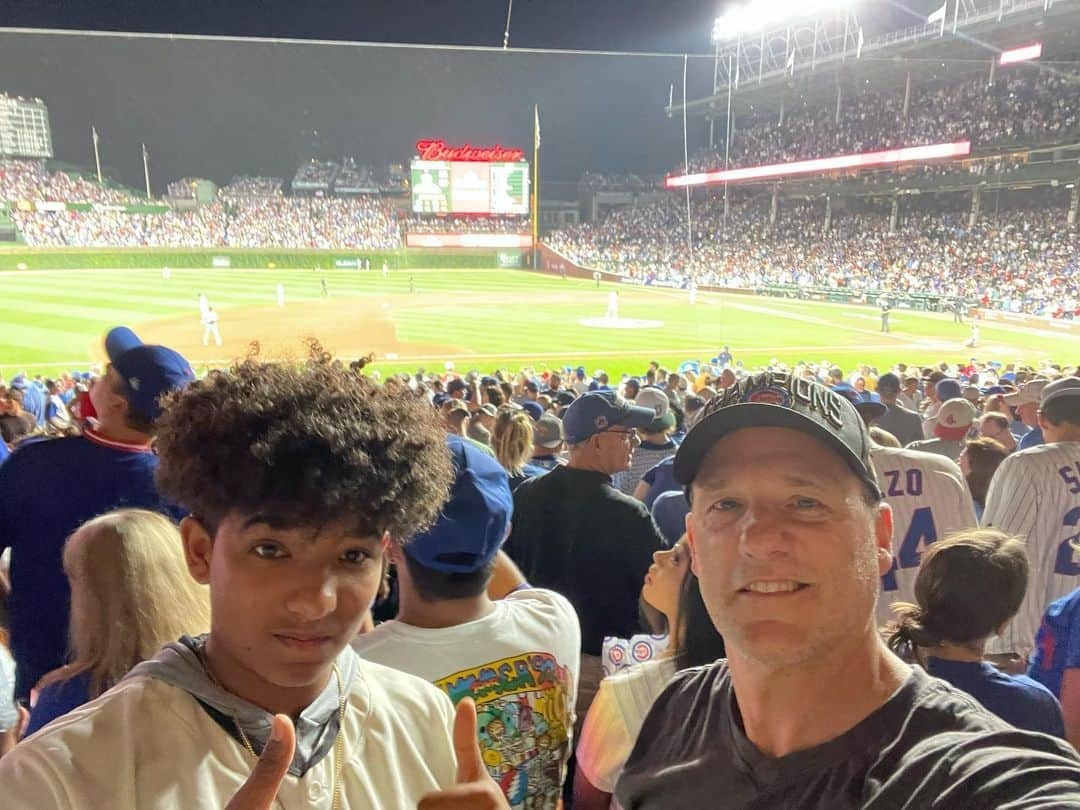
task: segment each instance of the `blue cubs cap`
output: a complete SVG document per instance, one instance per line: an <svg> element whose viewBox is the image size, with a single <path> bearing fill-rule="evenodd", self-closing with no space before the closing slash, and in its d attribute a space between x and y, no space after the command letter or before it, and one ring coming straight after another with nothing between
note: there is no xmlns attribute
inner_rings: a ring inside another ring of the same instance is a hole
<svg viewBox="0 0 1080 810"><path fill-rule="evenodd" d="M538 402L529 400L522 403L522 408L529 416L534 423L542 417L544 412L543 406Z"/></svg>
<svg viewBox="0 0 1080 810"><path fill-rule="evenodd" d="M654 409L635 406L612 390L588 392L571 403L562 417L567 443L571 445L578 444L597 434L616 426L623 426L641 429L647 428L655 417Z"/></svg>
<svg viewBox="0 0 1080 810"><path fill-rule="evenodd" d="M404 544L403 549L416 562L428 568L447 573L470 573L485 567L496 555L504 541L509 529L513 511L513 501L506 472L494 457L459 436L449 435L446 443L452 458L455 474L449 497L433 526Z"/></svg>
<svg viewBox="0 0 1080 810"><path fill-rule="evenodd" d="M673 471L675 480L686 488L690 486L710 449L722 438L741 429L757 427L781 427L800 431L820 440L842 458L876 498L881 496L870 459L870 439L865 425L854 404L843 395L817 382L796 377L786 372L773 371L752 375L727 388L707 402L697 423L689 432L677 451Z"/></svg>
<svg viewBox="0 0 1080 810"><path fill-rule="evenodd" d="M9 387L16 390L25 390L27 385L25 374L19 374L12 378L9 384Z"/></svg>
<svg viewBox="0 0 1080 810"><path fill-rule="evenodd" d="M871 421L884 415L887 409L877 393L871 392L864 392L860 394L854 387L847 383L840 383L832 386L832 390L850 401L864 418Z"/></svg>
<svg viewBox="0 0 1080 810"><path fill-rule="evenodd" d="M153 422L161 415L160 399L163 394L182 388L195 379L195 375L186 359L177 352L164 346L144 344L128 327L116 327L105 336L105 347L111 364L124 381L127 391L127 400L132 412Z"/></svg>
<svg viewBox="0 0 1080 810"><path fill-rule="evenodd" d="M953 399L962 397L962 389L960 383L956 380L948 378L939 381L936 385L936 392L939 399L943 402Z"/></svg>

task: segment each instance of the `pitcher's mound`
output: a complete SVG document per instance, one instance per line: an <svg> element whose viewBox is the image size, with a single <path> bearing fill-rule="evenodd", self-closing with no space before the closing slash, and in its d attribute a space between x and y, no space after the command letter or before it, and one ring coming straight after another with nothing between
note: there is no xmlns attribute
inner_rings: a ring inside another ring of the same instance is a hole
<svg viewBox="0 0 1080 810"><path fill-rule="evenodd" d="M624 318L586 318L579 321L580 325L587 327L610 329L653 329L663 327L664 321Z"/></svg>

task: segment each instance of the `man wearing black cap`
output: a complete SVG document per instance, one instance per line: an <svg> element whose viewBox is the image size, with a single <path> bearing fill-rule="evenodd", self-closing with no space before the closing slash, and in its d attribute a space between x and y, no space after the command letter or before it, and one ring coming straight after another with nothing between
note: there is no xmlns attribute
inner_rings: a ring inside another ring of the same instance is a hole
<svg viewBox="0 0 1080 810"><path fill-rule="evenodd" d="M644 505L613 487L612 476L629 468L637 441L636 430L648 427L656 416L653 410L634 406L611 391L587 393L568 406L563 422L569 453L568 463L521 484L514 492L514 522L506 549L533 585L558 591L567 597L580 616L582 636L582 659L577 716L583 719L602 675L600 657L605 635L628 637L638 631L638 602L642 579L651 564L653 552L662 547L661 537Z"/></svg>
<svg viewBox="0 0 1080 810"><path fill-rule="evenodd" d="M887 372L878 379L877 392L882 402L887 408L886 412L877 419L876 425L894 435L903 447L923 438L922 421L919 415L905 407L899 400L901 388L899 376L891 372Z"/></svg>
<svg viewBox="0 0 1080 810"><path fill-rule="evenodd" d="M678 674L652 705L615 791L623 808L711 807L886 808L1070 807L1080 800L1080 757L1062 740L1013 729L960 691L904 663L886 648L872 621L879 579L890 568L891 511L883 502L871 464L869 436L852 403L819 384L776 372L752 376L714 399L678 451L674 470L691 503L686 529L703 599L727 647L728 659Z"/></svg>
<svg viewBox="0 0 1080 810"><path fill-rule="evenodd" d="M163 393L184 386L195 377L187 361L175 351L161 346L144 345L127 327L117 327L108 333L105 343L110 362L106 374L95 382L88 395L93 411L96 426L80 436L27 445L0 466L0 550L12 548L12 592L9 603L13 652L18 666L17 697L24 698L42 675L64 664L66 654L70 590L62 565L62 548L69 535L86 520L118 507L172 511L157 493L153 478L158 460L149 446L154 422L160 413L159 398ZM74 484L62 493L55 492L56 475L62 470L69 470Z"/></svg>

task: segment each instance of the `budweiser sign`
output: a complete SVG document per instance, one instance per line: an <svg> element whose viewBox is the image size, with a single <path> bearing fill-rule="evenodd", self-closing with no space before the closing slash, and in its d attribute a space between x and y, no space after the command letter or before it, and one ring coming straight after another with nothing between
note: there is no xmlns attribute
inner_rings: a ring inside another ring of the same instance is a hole
<svg viewBox="0 0 1080 810"><path fill-rule="evenodd" d="M502 147L501 145L478 147L467 144L457 147L448 146L445 141L441 140L422 140L417 142L416 146L419 158L425 161L460 161L483 162L521 162L525 160L523 150Z"/></svg>

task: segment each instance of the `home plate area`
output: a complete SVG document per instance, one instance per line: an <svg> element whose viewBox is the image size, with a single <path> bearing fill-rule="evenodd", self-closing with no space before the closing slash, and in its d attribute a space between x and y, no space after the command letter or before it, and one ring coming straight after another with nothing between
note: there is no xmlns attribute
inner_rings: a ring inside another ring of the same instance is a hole
<svg viewBox="0 0 1080 810"><path fill-rule="evenodd" d="M581 319L578 324L587 327L611 329L653 329L663 327L664 321L626 318L612 318L598 317Z"/></svg>

